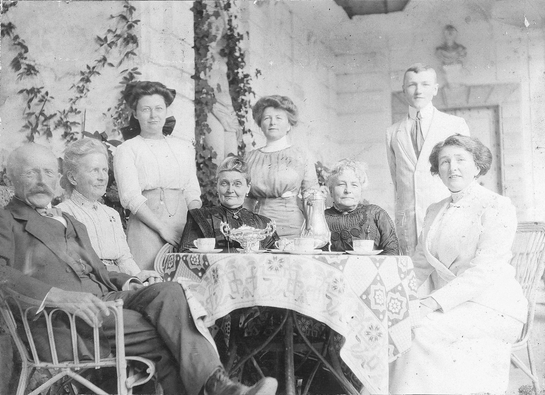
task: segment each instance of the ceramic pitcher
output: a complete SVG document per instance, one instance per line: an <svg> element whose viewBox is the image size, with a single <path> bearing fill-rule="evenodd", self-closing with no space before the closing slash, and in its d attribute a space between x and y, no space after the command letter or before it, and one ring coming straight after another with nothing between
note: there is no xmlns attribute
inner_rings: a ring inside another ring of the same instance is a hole
<svg viewBox="0 0 545 395"><path fill-rule="evenodd" d="M325 207L325 196L319 191L314 191L307 196L304 206L305 208L306 220L301 233L301 237L315 238L315 248L319 248L329 243L331 233L327 224L324 213Z"/></svg>

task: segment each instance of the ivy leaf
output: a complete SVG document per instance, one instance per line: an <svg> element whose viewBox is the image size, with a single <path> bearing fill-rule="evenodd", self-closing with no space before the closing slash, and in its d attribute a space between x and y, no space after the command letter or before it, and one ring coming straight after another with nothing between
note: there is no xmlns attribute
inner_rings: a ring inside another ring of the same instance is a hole
<svg viewBox="0 0 545 395"><path fill-rule="evenodd" d="M18 55L14 57L10 63L10 65L11 69L15 71L15 72L20 71L22 67L21 62L21 58L20 60L21 54L18 54Z"/></svg>
<svg viewBox="0 0 545 395"><path fill-rule="evenodd" d="M129 22L129 19L123 14L119 14L115 17L119 20L125 22Z"/></svg>
<svg viewBox="0 0 545 395"><path fill-rule="evenodd" d="M21 49L24 54L28 53L28 48L25 43L24 40L18 39L20 38L16 35L13 39L13 45L20 48L20 51Z"/></svg>
<svg viewBox="0 0 545 395"><path fill-rule="evenodd" d="M11 22L7 22L9 23L0 23L1 36L3 39L3 37L7 36L11 38L15 30L15 25Z"/></svg>
<svg viewBox="0 0 545 395"><path fill-rule="evenodd" d="M107 38L105 37L103 38L97 35L95 38L95 42L100 46L102 47L107 41Z"/></svg>

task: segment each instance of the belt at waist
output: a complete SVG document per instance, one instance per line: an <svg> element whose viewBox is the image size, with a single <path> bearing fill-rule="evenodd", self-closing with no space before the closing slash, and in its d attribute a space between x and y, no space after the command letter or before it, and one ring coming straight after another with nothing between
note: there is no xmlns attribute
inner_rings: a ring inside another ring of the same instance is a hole
<svg viewBox="0 0 545 395"><path fill-rule="evenodd" d="M113 259L101 259L102 262L106 265L117 265L117 260Z"/></svg>
<svg viewBox="0 0 545 395"><path fill-rule="evenodd" d="M160 188L148 189L141 192L144 194L154 194L167 192L170 193L183 193L185 190L185 188L168 188L158 187Z"/></svg>
<svg viewBox="0 0 545 395"><path fill-rule="evenodd" d="M293 195L286 196L272 197L261 197L255 198L259 201L265 201L284 200L293 200L297 199L297 195L293 194Z"/></svg>

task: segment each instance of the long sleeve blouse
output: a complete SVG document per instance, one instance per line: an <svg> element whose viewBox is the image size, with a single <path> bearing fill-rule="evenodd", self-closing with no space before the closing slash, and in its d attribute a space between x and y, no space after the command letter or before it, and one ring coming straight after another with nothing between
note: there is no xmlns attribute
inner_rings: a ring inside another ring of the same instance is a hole
<svg viewBox="0 0 545 395"><path fill-rule="evenodd" d="M188 142L175 137L169 136L159 139L146 139L140 136L136 136L117 147L114 157L114 173L118 188L121 204L135 214L146 200L141 191L161 188L166 189L183 189L187 205L192 201L200 201L201 191L196 174L195 153L192 145Z"/></svg>
<svg viewBox="0 0 545 395"><path fill-rule="evenodd" d="M229 240L224 236L220 229L221 223L227 223L231 229L236 229L244 225L259 229L265 229L271 220L264 216L256 214L244 208L234 209L228 209L223 206L188 210L187 221L181 240L181 247L182 251L188 251L196 246L192 243L199 238L216 238L216 248L221 248L226 252L235 252L237 248L241 247L237 241ZM260 242L260 249L275 248L275 243L279 238L275 232Z"/></svg>
<svg viewBox="0 0 545 395"><path fill-rule="evenodd" d="M96 201L92 202L74 189L70 198L60 203L57 207L76 218L80 222L84 224L87 230L93 248L100 259L114 261L119 268L121 272L136 276L141 270L133 258L129 249L119 213L110 207Z"/></svg>
<svg viewBox="0 0 545 395"><path fill-rule="evenodd" d="M361 239L374 240L376 249L382 250L381 255L399 255L399 244L395 229L393 222L384 209L372 204L360 205L353 211L344 213L333 207L325 210L326 221L331 231L331 249L334 251L344 251L353 249L352 241L355 239Z"/></svg>
<svg viewBox="0 0 545 395"><path fill-rule="evenodd" d="M270 152L264 152L259 149L249 152L246 157L250 175L252 181L249 196L255 199L268 198L291 197L296 196L300 193L304 194L308 190L312 188L318 188L318 182L315 167L308 153L300 147L292 146L278 151Z"/></svg>

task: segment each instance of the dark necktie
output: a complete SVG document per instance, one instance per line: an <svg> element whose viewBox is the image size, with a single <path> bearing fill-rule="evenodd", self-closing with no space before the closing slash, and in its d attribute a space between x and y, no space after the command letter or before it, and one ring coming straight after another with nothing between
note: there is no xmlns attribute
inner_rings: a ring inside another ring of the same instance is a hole
<svg viewBox="0 0 545 395"><path fill-rule="evenodd" d="M415 121L412 128L411 132L411 136L414 150L416 154L417 158L418 158L423 145L424 141L421 124L421 114L419 110L416 114Z"/></svg>

